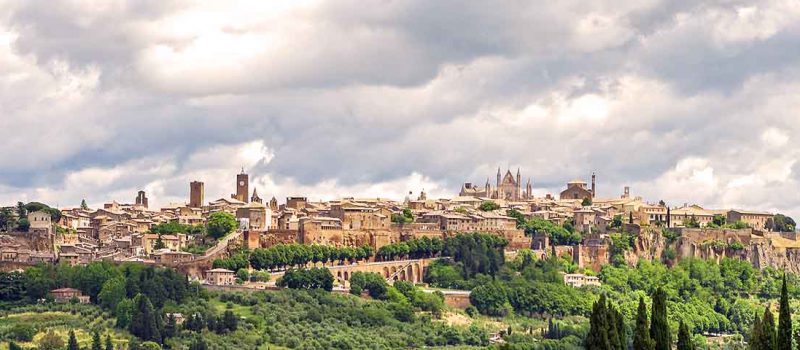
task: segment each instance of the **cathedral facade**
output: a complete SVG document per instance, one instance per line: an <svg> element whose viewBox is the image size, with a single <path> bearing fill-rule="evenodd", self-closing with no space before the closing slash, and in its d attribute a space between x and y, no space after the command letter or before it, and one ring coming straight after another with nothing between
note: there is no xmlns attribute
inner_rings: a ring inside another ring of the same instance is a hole
<svg viewBox="0 0 800 350"><path fill-rule="evenodd" d="M529 177L523 191L522 186L522 180L519 167L515 178L512 174L509 168L503 177L501 171L498 167L496 178L496 184L493 189L488 178L483 188L470 183L463 183L459 196L467 196L496 199L511 200L525 200L533 198L532 189L532 184Z"/></svg>

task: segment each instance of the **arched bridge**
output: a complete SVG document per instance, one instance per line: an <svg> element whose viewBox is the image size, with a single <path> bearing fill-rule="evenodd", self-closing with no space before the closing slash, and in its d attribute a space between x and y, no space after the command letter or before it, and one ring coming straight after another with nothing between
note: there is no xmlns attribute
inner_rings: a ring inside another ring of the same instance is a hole
<svg viewBox="0 0 800 350"><path fill-rule="evenodd" d="M332 266L328 268L335 278L341 282L349 282L351 277L354 272L367 272L376 273L384 277L390 283L399 280L407 281L413 283L422 283L425 271L430 263L431 259L414 259L412 260L403 260L395 261L375 262L363 264L346 265Z"/></svg>

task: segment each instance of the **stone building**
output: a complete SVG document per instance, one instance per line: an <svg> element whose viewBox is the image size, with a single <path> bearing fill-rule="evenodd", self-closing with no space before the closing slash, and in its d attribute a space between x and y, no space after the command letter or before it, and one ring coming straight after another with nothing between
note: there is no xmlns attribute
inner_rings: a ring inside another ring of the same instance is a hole
<svg viewBox="0 0 800 350"><path fill-rule="evenodd" d="M588 276L584 274L564 274L563 278L566 285L569 285L575 288L579 288L587 285L598 286L602 285L599 278L594 276Z"/></svg>
<svg viewBox="0 0 800 350"><path fill-rule="evenodd" d="M213 285L234 285L235 281L234 271L229 270L221 268L217 268L206 271L206 283Z"/></svg>
<svg viewBox="0 0 800 350"><path fill-rule="evenodd" d="M247 229L259 231L267 230L270 226L272 217L271 210L264 205L259 201L253 201L243 206L236 209L236 215L237 219L247 221Z"/></svg>
<svg viewBox="0 0 800 350"><path fill-rule="evenodd" d="M346 230L377 229L388 229L390 226L390 218L391 212L387 209L370 206L356 202L344 201L337 204L331 205L329 216L334 218L338 218L341 222L342 228Z"/></svg>
<svg viewBox="0 0 800 350"><path fill-rule="evenodd" d="M73 288L61 288L59 289L51 290L50 292L55 302L60 303L67 303L73 300L77 300L80 304L87 304L91 301L89 296L84 296L81 291Z"/></svg>
<svg viewBox="0 0 800 350"><path fill-rule="evenodd" d="M52 220L50 213L43 211L36 211L28 214L28 218L30 225L29 231L34 232L38 232L50 234L53 227L51 219Z"/></svg>
<svg viewBox="0 0 800 350"><path fill-rule="evenodd" d="M204 198L204 183L199 181L192 181L190 184L190 196L189 207L194 208L200 208L203 206Z"/></svg>
<svg viewBox="0 0 800 350"><path fill-rule="evenodd" d="M567 188L560 193L560 200L580 200L589 199L593 198L593 191L589 190L587 186L586 182L579 180L574 180L567 183Z"/></svg>
<svg viewBox="0 0 800 350"><path fill-rule="evenodd" d="M767 228L769 222L773 219L774 215L768 212L764 212L741 210L731 210L727 212L727 222L730 223L741 221L745 223L750 227L759 230L763 230Z"/></svg>
<svg viewBox="0 0 800 350"><path fill-rule="evenodd" d="M504 176L501 176L501 171L498 166L496 177L496 185L493 190L488 179L483 187L481 187L469 182L463 184L459 196L465 196L509 200L527 200L533 198L532 189L532 184L530 178L528 179L524 189L522 187L522 179L520 169L517 170L516 179L512 174L509 169Z"/></svg>
<svg viewBox="0 0 800 350"><path fill-rule="evenodd" d="M144 208L148 208L148 199L146 196L145 191L138 191L137 198L136 196L135 202L135 206L141 207Z"/></svg>
<svg viewBox="0 0 800 350"><path fill-rule="evenodd" d="M249 191L249 175L244 172L243 168L241 173L237 175L236 182L236 193L231 195L231 197L239 201L244 203L248 202L249 198L248 199Z"/></svg>

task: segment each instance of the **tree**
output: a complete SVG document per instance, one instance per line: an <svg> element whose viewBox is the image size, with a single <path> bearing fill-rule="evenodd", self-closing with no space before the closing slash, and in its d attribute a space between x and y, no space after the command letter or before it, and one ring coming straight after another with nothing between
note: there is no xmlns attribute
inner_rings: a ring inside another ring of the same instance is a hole
<svg viewBox="0 0 800 350"><path fill-rule="evenodd" d="M650 335L653 340L655 345L654 350L671 350L672 343L671 340L671 335L667 321L666 300L666 294L660 286L654 293L652 298L653 300L651 316Z"/></svg>
<svg viewBox="0 0 800 350"><path fill-rule="evenodd" d="M39 350L61 350L64 346L63 340L50 328L45 335L38 341L38 346Z"/></svg>
<svg viewBox="0 0 800 350"><path fill-rule="evenodd" d="M27 216L27 210L25 204L22 202L18 202L16 206L17 214L19 218L26 218Z"/></svg>
<svg viewBox="0 0 800 350"><path fill-rule="evenodd" d="M103 350L114 350L114 348L112 340L110 335L107 335L105 339L105 349Z"/></svg>
<svg viewBox="0 0 800 350"><path fill-rule="evenodd" d="M592 199L589 197L587 197L583 199L581 205L584 206L591 206L592 204Z"/></svg>
<svg viewBox="0 0 800 350"><path fill-rule="evenodd" d="M81 209L84 210L89 210L89 208L85 199L82 199L80 206Z"/></svg>
<svg viewBox="0 0 800 350"><path fill-rule="evenodd" d="M147 296L140 294L134 298L134 307L129 328L129 330L132 334L145 341L154 341L160 343L161 341L160 316L156 313L152 304Z"/></svg>
<svg viewBox="0 0 800 350"><path fill-rule="evenodd" d="M94 331L93 333L92 340L91 350L102 350L101 340L100 335L98 331Z"/></svg>
<svg viewBox="0 0 800 350"><path fill-rule="evenodd" d="M103 285L98 295L98 299L102 307L109 310L116 310L117 305L126 297L126 282L124 277L118 277L107 280Z"/></svg>
<svg viewBox="0 0 800 350"><path fill-rule="evenodd" d="M10 341L8 345L8 350L22 350L22 348L17 344L13 341Z"/></svg>
<svg viewBox="0 0 800 350"><path fill-rule="evenodd" d="M24 342L31 341L36 334L36 329L32 325L23 323L18 323L11 327L9 335L15 340Z"/></svg>
<svg viewBox="0 0 800 350"><path fill-rule="evenodd" d="M245 268L241 268L237 270L236 271L236 277L242 281L247 281L250 279L250 275L247 269Z"/></svg>
<svg viewBox="0 0 800 350"><path fill-rule="evenodd" d="M617 228L622 227L623 222L622 221L622 216L620 215L615 215L612 220L611 227Z"/></svg>
<svg viewBox="0 0 800 350"><path fill-rule="evenodd" d="M126 298L120 301L115 309L116 323L117 328L128 328L130 323L134 308L133 300Z"/></svg>
<svg viewBox="0 0 800 350"><path fill-rule="evenodd" d="M222 321L224 324L225 329L230 332L236 331L238 327L238 319L235 315L231 310L226 310L223 315L223 317Z"/></svg>
<svg viewBox="0 0 800 350"><path fill-rule="evenodd" d="M608 321L611 326L611 329L609 333L609 338L612 344L612 349L617 350L623 350L627 349L627 340L624 322L622 315L617 309L610 305L606 308L609 311L608 316Z"/></svg>
<svg viewBox="0 0 800 350"><path fill-rule="evenodd" d="M779 304L779 320L777 334L777 350L791 350L792 346L792 329L791 312L789 304L786 276L785 271L782 280L781 294Z"/></svg>
<svg viewBox="0 0 800 350"><path fill-rule="evenodd" d="M601 295L600 299L593 304L590 320L590 328L585 341L585 346L587 350L613 350L610 335L610 331L612 326L609 321L606 298L605 295Z"/></svg>
<svg viewBox="0 0 800 350"><path fill-rule="evenodd" d="M234 231L237 227L237 223L236 219L233 215L226 212L214 212L208 218L207 225L207 234L215 239L219 239Z"/></svg>
<svg viewBox="0 0 800 350"><path fill-rule="evenodd" d="M75 335L74 330L71 329L69 332L67 350L80 350L80 347L78 343Z"/></svg>
<svg viewBox="0 0 800 350"><path fill-rule="evenodd" d="M163 337L166 338L171 338L175 336L177 332L177 322L175 317L173 313L171 313L167 315L167 319L166 323L164 327Z"/></svg>
<svg viewBox="0 0 800 350"><path fill-rule="evenodd" d="M756 313L754 321L751 330L750 338L748 342L750 350L761 350L764 342L764 337L762 333L763 329L761 320L758 314Z"/></svg>
<svg viewBox="0 0 800 350"><path fill-rule="evenodd" d="M678 339L677 346L677 350L694 350L694 346L692 340L692 336L682 319L679 324Z"/></svg>
<svg viewBox="0 0 800 350"><path fill-rule="evenodd" d="M376 273L362 272L357 271L352 274L350 280L351 294L360 295L363 290L367 290L370 296L375 299L385 299L388 286L384 277Z"/></svg>
<svg viewBox="0 0 800 350"><path fill-rule="evenodd" d="M479 209L482 211L491 211L499 209L500 207L498 204L493 201L485 201L480 204Z"/></svg>
<svg viewBox="0 0 800 350"><path fill-rule="evenodd" d="M783 214L776 214L772 219L772 220L767 223L767 228L774 231L783 232L794 232L796 228L796 222L790 217Z"/></svg>
<svg viewBox="0 0 800 350"><path fill-rule="evenodd" d="M649 324L645 302L643 297L640 297L637 310L636 325L634 333L633 346L633 350L653 350L655 346L654 340L650 337L649 328Z"/></svg>
<svg viewBox="0 0 800 350"><path fill-rule="evenodd" d="M157 250L166 248L166 246L162 239L161 235L159 235L154 245L154 249Z"/></svg>
<svg viewBox="0 0 800 350"><path fill-rule="evenodd" d="M713 218L712 219L712 223L717 227L721 227L725 226L726 222L726 218L724 215L720 214L714 214Z"/></svg>
<svg viewBox="0 0 800 350"><path fill-rule="evenodd" d="M771 350L776 349L777 343L777 335L775 327L775 323L773 315L770 310L768 305L765 310L761 325L762 328L760 342L760 350Z"/></svg>
<svg viewBox="0 0 800 350"><path fill-rule="evenodd" d="M8 207L0 209L0 230L5 231L9 231L13 230L13 226L16 224L16 220L14 216L13 212L11 208Z"/></svg>
<svg viewBox="0 0 800 350"><path fill-rule="evenodd" d="M683 219L683 226L687 228L699 228L700 224L697 219L695 215L692 215L691 217Z"/></svg>
<svg viewBox="0 0 800 350"><path fill-rule="evenodd" d="M30 228L30 223L28 219L26 218L20 218L17 222L17 230L23 232L28 232Z"/></svg>
<svg viewBox="0 0 800 350"><path fill-rule="evenodd" d="M277 281L276 285L280 287L287 287L293 289L323 289L328 291L332 290L334 277L327 268L312 268L310 269L291 269L285 272L283 276Z"/></svg>
<svg viewBox="0 0 800 350"><path fill-rule="evenodd" d="M490 284L481 285L473 289L470 295L470 303L478 309L483 314L494 316L505 316L508 312L509 304L507 292L501 284L497 283L488 283Z"/></svg>

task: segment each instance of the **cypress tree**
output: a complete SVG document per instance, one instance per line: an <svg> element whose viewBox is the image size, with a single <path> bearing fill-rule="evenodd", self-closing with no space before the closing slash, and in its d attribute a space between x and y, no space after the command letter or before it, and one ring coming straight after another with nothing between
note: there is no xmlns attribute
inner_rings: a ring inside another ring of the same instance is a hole
<svg viewBox="0 0 800 350"><path fill-rule="evenodd" d="M216 315L212 314L211 314L207 316L206 325L209 331L215 332L217 329L217 319Z"/></svg>
<svg viewBox="0 0 800 350"><path fill-rule="evenodd" d="M231 310L226 310L223 315L223 319L224 327L230 332L236 331L238 327L238 319L235 315ZM511 336L511 328L509 325L508 329L507 334Z"/></svg>
<svg viewBox="0 0 800 350"><path fill-rule="evenodd" d="M110 335L107 335L105 339L105 350L114 350L114 348L112 340Z"/></svg>
<svg viewBox="0 0 800 350"><path fill-rule="evenodd" d="M749 341L749 350L760 350L763 336L762 335L762 327L760 318L757 312L756 313L752 328Z"/></svg>
<svg viewBox="0 0 800 350"><path fill-rule="evenodd" d="M69 336L67 350L80 350L80 346L78 344L74 331L71 329L69 332Z"/></svg>
<svg viewBox="0 0 800 350"><path fill-rule="evenodd" d="M637 311L636 324L633 341L633 350L654 350L655 344L649 333L649 324L645 302L643 297L640 297Z"/></svg>
<svg viewBox="0 0 800 350"><path fill-rule="evenodd" d="M164 327L164 333L163 337L166 338L170 338L174 337L177 331L177 323L174 314L169 314L167 317L167 321L165 326Z"/></svg>
<svg viewBox="0 0 800 350"><path fill-rule="evenodd" d="M791 311L789 305L788 293L785 272L784 272L782 284L779 308L779 319L777 335L777 350L791 350L792 346L792 330Z"/></svg>
<svg viewBox="0 0 800 350"><path fill-rule="evenodd" d="M678 338L677 345L677 350L694 350L694 345L692 341L691 333L689 332L688 328L685 323L681 319L679 326Z"/></svg>
<svg viewBox="0 0 800 350"><path fill-rule="evenodd" d="M606 306L606 299L605 295L601 295L600 300L594 303L592 313L590 317L590 329L586 339L585 345L587 350L612 350L608 336L609 331L609 327Z"/></svg>
<svg viewBox="0 0 800 350"><path fill-rule="evenodd" d="M616 328L618 333L620 348L619 346L619 350L625 350L628 348L627 343L628 343L627 336L627 331L625 325L623 316L619 310L615 309L614 313L616 320Z"/></svg>
<svg viewBox="0 0 800 350"><path fill-rule="evenodd" d="M19 345L12 341L10 343L9 341L8 348L10 350L22 350L22 349Z"/></svg>
<svg viewBox="0 0 800 350"><path fill-rule="evenodd" d="M777 345L777 336L774 319L773 315L769 309L768 305L765 310L761 325L762 327L761 350L772 350L776 349Z"/></svg>
<svg viewBox="0 0 800 350"><path fill-rule="evenodd" d="M666 294L660 286L654 293L652 298L653 300L651 316L652 320L650 326L650 335L655 344L654 349L657 350L671 350L671 335L667 321L666 300Z"/></svg>
<svg viewBox="0 0 800 350"><path fill-rule="evenodd" d="M92 340L92 344L91 349L94 350L102 350L101 342L99 333L96 331L94 331L93 334Z"/></svg>
<svg viewBox="0 0 800 350"><path fill-rule="evenodd" d="M623 345L620 341L620 334L621 332L617 320L617 316L618 312L609 303L606 308L607 312L606 317L606 321L608 325L608 335L609 345L611 350L621 350Z"/></svg>
<svg viewBox="0 0 800 350"><path fill-rule="evenodd" d="M160 318L156 313L152 304L147 296L140 294L135 297L134 302L135 305L130 324L129 329L132 334L145 341L153 341L161 344L161 339L159 323Z"/></svg>

